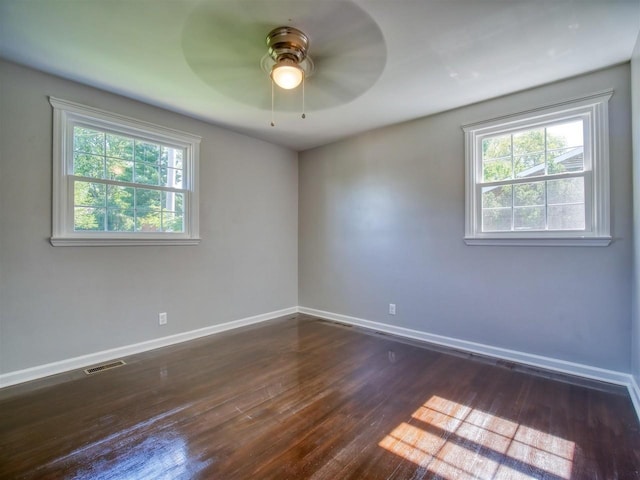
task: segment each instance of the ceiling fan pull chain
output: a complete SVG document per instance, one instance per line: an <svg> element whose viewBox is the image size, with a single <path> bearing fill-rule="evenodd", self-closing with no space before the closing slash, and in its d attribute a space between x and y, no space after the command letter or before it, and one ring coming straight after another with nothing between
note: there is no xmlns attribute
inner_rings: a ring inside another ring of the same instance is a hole
<svg viewBox="0 0 640 480"><path fill-rule="evenodd" d="M274 85L272 80L271 82L271 121L270 125L273 127L275 126L274 119Z"/></svg>
<svg viewBox="0 0 640 480"><path fill-rule="evenodd" d="M302 84L302 116L301 114L302 119L305 119L306 118L305 109L305 76L303 73Z"/></svg>

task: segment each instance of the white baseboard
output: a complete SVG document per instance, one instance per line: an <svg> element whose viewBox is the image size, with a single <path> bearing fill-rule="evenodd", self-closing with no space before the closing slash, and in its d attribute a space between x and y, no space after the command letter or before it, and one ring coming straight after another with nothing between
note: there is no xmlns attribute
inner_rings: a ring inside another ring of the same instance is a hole
<svg viewBox="0 0 640 480"><path fill-rule="evenodd" d="M0 388L41 378L77 369L131 355L187 341L241 327L262 322L286 315L297 313L297 307L288 308L207 327L151 340L81 356L71 358L51 363L11 372L0 375Z"/></svg>
<svg viewBox="0 0 640 480"><path fill-rule="evenodd" d="M501 359L543 369L590 379L619 385L627 387L636 412L640 421L640 391L634 377L630 374L533 354L477 343L387 324L305 307L298 307L298 312L334 321L430 343L494 358Z"/></svg>
<svg viewBox="0 0 640 480"><path fill-rule="evenodd" d="M296 313L302 313L355 326L456 349L553 371L624 386L628 389L634 407L640 421L640 389L634 377L630 374L507 349L429 333L397 326L305 307L292 307L280 310L164 337L37 366L0 375L0 388L9 386L65 372L179 343Z"/></svg>
<svg viewBox="0 0 640 480"><path fill-rule="evenodd" d="M406 328L313 309L299 306L299 312L382 332L435 344L482 355L554 371L615 384L627 386L629 381L629 375L619 372L537 355L458 339Z"/></svg>

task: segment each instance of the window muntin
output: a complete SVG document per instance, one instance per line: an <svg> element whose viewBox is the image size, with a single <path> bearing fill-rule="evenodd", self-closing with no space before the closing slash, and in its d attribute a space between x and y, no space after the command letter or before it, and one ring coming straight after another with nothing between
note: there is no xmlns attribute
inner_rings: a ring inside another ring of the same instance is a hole
<svg viewBox="0 0 640 480"><path fill-rule="evenodd" d="M195 244L199 242L198 233L197 176L199 141L198 137L57 99L50 98L54 111L54 226L52 245L67 245Z"/></svg>
<svg viewBox="0 0 640 480"><path fill-rule="evenodd" d="M464 127L466 143L466 217L465 240L468 244L526 245L605 245L609 243L608 100L613 92L605 92L573 101Z"/></svg>

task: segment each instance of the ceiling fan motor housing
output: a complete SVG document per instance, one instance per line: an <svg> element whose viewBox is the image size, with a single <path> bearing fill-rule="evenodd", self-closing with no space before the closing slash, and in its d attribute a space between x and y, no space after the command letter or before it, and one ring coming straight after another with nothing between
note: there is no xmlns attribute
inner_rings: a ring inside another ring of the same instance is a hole
<svg viewBox="0 0 640 480"><path fill-rule="evenodd" d="M282 26L274 29L268 34L266 39L268 48L268 54L276 63L286 59L291 60L298 64L306 60L309 43L308 37L301 31L293 27L286 26Z"/></svg>

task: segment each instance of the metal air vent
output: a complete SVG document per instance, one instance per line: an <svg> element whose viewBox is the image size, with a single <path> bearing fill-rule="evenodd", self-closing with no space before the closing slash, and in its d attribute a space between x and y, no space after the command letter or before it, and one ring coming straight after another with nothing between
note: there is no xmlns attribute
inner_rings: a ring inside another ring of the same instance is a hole
<svg viewBox="0 0 640 480"><path fill-rule="evenodd" d="M112 362L85 369L84 372L88 375L94 374L106 370L116 368L127 364L122 360L118 360L113 362Z"/></svg>

